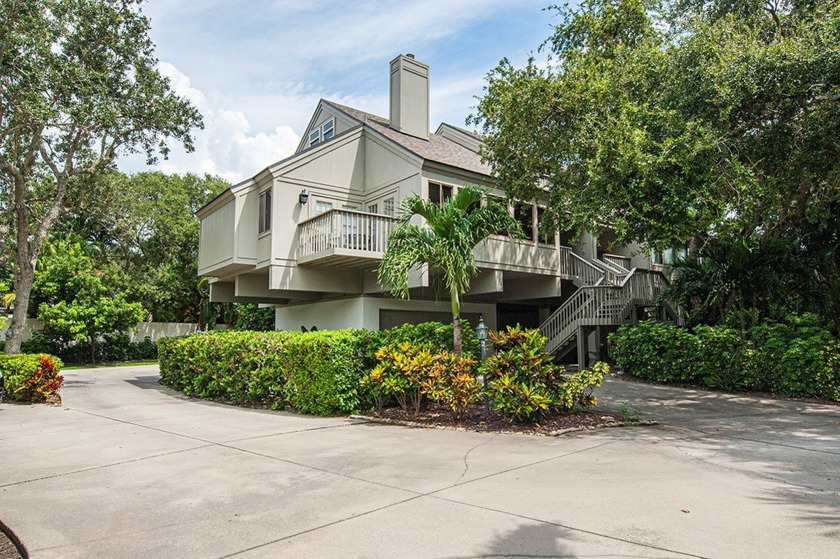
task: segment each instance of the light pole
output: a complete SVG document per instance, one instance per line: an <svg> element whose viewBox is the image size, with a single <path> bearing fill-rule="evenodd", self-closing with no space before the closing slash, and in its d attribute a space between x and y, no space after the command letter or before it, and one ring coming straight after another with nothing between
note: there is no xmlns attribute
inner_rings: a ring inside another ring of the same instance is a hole
<svg viewBox="0 0 840 559"><path fill-rule="evenodd" d="M487 355L486 342L488 338L489 330L483 320L483 316L480 316L479 322L476 328L476 333L480 343L480 354L482 363L486 359ZM482 374L482 381L484 389L484 402L485 412L490 412L490 401L488 393L488 383L486 374Z"/></svg>

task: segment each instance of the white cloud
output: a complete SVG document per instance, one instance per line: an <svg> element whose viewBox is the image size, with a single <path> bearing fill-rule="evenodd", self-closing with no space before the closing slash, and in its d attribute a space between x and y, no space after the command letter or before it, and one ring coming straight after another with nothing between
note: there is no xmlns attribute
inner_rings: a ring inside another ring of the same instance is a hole
<svg viewBox="0 0 840 559"><path fill-rule="evenodd" d="M275 126L272 131L252 133L252 127L244 113L238 110L226 107L223 99L207 95L192 86L190 78L169 63L163 62L159 65L160 72L170 80L173 91L193 103L203 116L205 129L195 131L195 152L187 153L181 145L172 144L169 159L160 161L158 169L166 173L208 173L236 182L254 174L274 162L291 155L299 143L300 137L289 125ZM132 156L121 159L120 166L123 170L133 172L147 169L143 157Z"/></svg>

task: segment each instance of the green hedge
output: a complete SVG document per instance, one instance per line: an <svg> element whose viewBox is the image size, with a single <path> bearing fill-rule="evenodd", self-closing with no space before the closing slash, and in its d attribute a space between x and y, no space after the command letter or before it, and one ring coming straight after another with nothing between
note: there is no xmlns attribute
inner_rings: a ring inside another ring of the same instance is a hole
<svg viewBox="0 0 840 559"><path fill-rule="evenodd" d="M203 398L218 398L241 404L263 405L278 409L290 407L301 412L324 415L353 413L372 407L372 397L361 388L361 377L376 365L375 353L381 346L411 342L438 351L452 348L452 326L438 323L426 323L419 325L406 325L385 331L372 331L357 329L303 333L285 332L222 331L158 340L158 353L162 383L187 394ZM479 351L475 334L469 327L464 327L464 352L473 355Z"/></svg>
<svg viewBox="0 0 840 559"><path fill-rule="evenodd" d="M31 402L44 402L57 395L60 388L63 383L63 378L59 373L63 365L60 359L46 354L18 354L12 355L0 354L0 371L3 375L4 397L10 401Z"/></svg>
<svg viewBox="0 0 840 559"><path fill-rule="evenodd" d="M783 396L798 397L815 397L830 400L840 400L840 341L818 324L815 315L791 316L784 323L764 323L753 327L744 337L740 331L723 326L701 326L690 332L682 328L653 322L644 322L635 326L624 326L610 336L611 356L617 365L634 376L655 382L692 384L730 391L766 391Z"/></svg>

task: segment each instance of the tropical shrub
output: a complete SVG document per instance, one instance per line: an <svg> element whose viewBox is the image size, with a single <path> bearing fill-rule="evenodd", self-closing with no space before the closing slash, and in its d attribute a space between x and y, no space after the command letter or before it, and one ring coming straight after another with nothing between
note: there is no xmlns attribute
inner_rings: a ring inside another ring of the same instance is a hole
<svg viewBox="0 0 840 559"><path fill-rule="evenodd" d="M390 329L382 333L382 345L393 345L397 346L406 343L429 348L434 352L453 351L453 325L433 321L419 324L405 324ZM462 350L464 357L478 359L480 355L480 347L476 333L467 320L462 320Z"/></svg>
<svg viewBox="0 0 840 559"><path fill-rule="evenodd" d="M553 363L553 358L544 351L546 340L537 329L528 330L518 327L508 327L505 331L491 332L490 339L496 352L482 364L480 370L487 378L492 408L507 417L520 420L531 419L551 411L569 411L577 407L594 405L595 400L590 391L600 385L608 368L605 364L598 364L591 370L565 376L562 369Z"/></svg>
<svg viewBox="0 0 840 559"><path fill-rule="evenodd" d="M3 374L3 379L6 398L13 401L28 402L45 402L58 395L59 390L63 383L63 376L59 373L62 366L61 360L47 354L18 354L12 355L0 354L0 370Z"/></svg>
<svg viewBox="0 0 840 559"><path fill-rule="evenodd" d="M751 328L743 335L739 329L723 326L697 326L693 332L665 324L642 323L637 326L624 326L610 336L611 355L617 365L637 377L662 383L688 383L729 391L759 390L790 397L814 397L840 401L840 341L821 325L816 315L789 315L784 322L763 322Z"/></svg>
<svg viewBox="0 0 840 559"><path fill-rule="evenodd" d="M458 414L462 413L481 396L482 388L475 375L475 360L457 356L454 352L446 350L436 353L426 347L404 343L398 346L391 345L380 348L376 354L378 364L362 378L362 385L370 391L378 411L390 399L395 400L404 412L418 414L424 401L426 399L442 404Z"/></svg>
<svg viewBox="0 0 840 559"><path fill-rule="evenodd" d="M426 378L423 390L429 399L447 407L459 415L463 413L482 396L483 388L476 377L475 371L476 361L468 357L460 357L450 351L444 351L435 356L435 361Z"/></svg>
<svg viewBox="0 0 840 559"><path fill-rule="evenodd" d="M664 383L692 383L699 381L694 357L700 351L697 338L684 329L653 321L644 321L635 326L624 326L609 336L611 356L615 364L639 378Z"/></svg>

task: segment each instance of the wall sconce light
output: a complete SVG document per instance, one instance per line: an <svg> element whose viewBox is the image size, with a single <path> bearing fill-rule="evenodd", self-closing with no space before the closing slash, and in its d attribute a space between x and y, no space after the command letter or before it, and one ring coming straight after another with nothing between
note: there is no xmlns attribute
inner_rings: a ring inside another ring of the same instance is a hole
<svg viewBox="0 0 840 559"><path fill-rule="evenodd" d="M310 196L306 189L304 189L300 192L299 197L299 203L302 205L308 204L307 203Z"/></svg>

